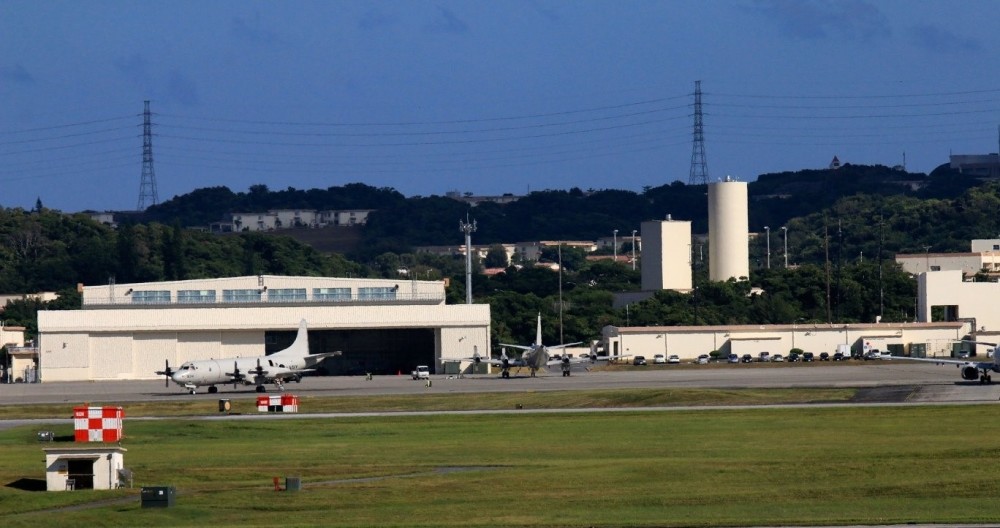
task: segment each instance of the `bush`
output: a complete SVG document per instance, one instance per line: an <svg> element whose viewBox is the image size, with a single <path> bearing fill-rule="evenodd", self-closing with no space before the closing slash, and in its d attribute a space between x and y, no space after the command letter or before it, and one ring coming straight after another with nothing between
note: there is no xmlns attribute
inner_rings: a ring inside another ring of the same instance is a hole
<svg viewBox="0 0 1000 528"><path fill-rule="evenodd" d="M795 353L801 355L805 352L802 349L798 348L792 348L791 350L790 348L789 354Z"/></svg>

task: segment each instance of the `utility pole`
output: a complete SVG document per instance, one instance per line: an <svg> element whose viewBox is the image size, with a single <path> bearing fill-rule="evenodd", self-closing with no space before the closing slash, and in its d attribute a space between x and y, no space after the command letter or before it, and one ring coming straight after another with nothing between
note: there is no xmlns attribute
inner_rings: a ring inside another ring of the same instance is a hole
<svg viewBox="0 0 1000 528"><path fill-rule="evenodd" d="M782 226L781 229L783 231L784 241L784 268L787 269L788 267L788 251L787 226Z"/></svg>
<svg viewBox="0 0 1000 528"><path fill-rule="evenodd" d="M563 309L562 286L562 274L563 270L562 257L562 242L560 241L558 245L559 275L559 317L560 339L559 343L561 344L565 343L563 335Z"/></svg>
<svg viewBox="0 0 1000 528"><path fill-rule="evenodd" d="M613 252L614 262L617 262L617 236L618 230L616 229L614 230L613 231Z"/></svg>
<svg viewBox="0 0 1000 528"><path fill-rule="evenodd" d="M632 256L632 270L635 271L636 267L636 256L635 252L636 240L636 234L637 230L632 230L632 246L631 250Z"/></svg>
<svg viewBox="0 0 1000 528"><path fill-rule="evenodd" d="M467 215L466 221L460 220L460 230L465 233L466 261L466 300L467 304L472 304L472 256L471 233L476 230L476 222L474 219L470 225Z"/></svg>
<svg viewBox="0 0 1000 528"><path fill-rule="evenodd" d="M766 234L766 268L770 270L770 259L771 255L769 237L770 230L769 226L764 226Z"/></svg>

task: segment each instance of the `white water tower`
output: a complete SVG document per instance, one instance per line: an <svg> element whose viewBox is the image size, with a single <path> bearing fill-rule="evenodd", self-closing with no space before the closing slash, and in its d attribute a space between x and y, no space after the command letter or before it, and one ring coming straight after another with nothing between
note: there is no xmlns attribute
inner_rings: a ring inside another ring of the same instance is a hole
<svg viewBox="0 0 1000 528"><path fill-rule="evenodd" d="M726 180L708 184L709 272L709 279L713 281L725 281L732 277L738 280L749 278L749 226L748 203L748 183L734 180L727 175Z"/></svg>

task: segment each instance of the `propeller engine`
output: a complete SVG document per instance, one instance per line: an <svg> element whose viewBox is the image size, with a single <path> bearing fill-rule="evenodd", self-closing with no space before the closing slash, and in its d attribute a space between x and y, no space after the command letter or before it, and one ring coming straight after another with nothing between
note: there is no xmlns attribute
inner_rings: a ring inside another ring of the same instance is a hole
<svg viewBox="0 0 1000 528"><path fill-rule="evenodd" d="M263 392L263 387L267 371L262 368L260 360L258 357L256 368L251 371L255 374L255 381L257 388L257 392Z"/></svg>
<svg viewBox="0 0 1000 528"><path fill-rule="evenodd" d="M232 377L233 381L233 385L234 389L237 388L237 384L245 379L245 374L241 373L238 367L238 363L234 360L234 367L233 372L227 373L227 375Z"/></svg>
<svg viewBox="0 0 1000 528"><path fill-rule="evenodd" d="M165 360L165 370L155 372L155 374L160 375L165 375L165 386L169 388L169 383L171 379L174 372L169 365L169 360Z"/></svg>

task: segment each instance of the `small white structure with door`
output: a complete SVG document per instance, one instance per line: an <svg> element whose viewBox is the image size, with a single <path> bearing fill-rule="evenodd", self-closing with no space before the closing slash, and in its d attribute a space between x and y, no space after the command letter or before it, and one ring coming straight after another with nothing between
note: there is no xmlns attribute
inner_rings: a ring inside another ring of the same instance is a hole
<svg viewBox="0 0 1000 528"><path fill-rule="evenodd" d="M46 458L46 491L57 491L87 489L112 489L130 485L123 476L129 472L124 467L124 454L127 449L117 446L89 446L85 447L49 447L43 448Z"/></svg>

